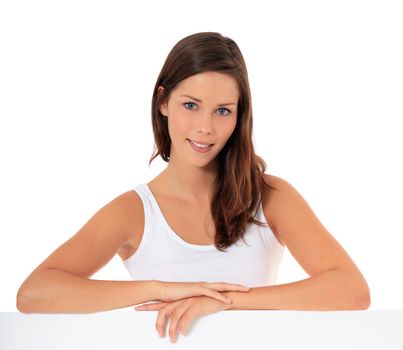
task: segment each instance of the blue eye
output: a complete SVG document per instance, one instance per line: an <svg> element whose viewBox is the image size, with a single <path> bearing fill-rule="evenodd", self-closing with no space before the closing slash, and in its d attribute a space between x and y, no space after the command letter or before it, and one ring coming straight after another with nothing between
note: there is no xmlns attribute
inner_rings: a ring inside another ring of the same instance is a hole
<svg viewBox="0 0 403 350"><path fill-rule="evenodd" d="M218 113L220 114L218 115L225 116L226 116L230 114L232 112L229 109L225 108L220 108L217 110L224 110L228 112L225 114ZM187 105L196 105L196 103L192 102L186 102L182 104L184 105L186 109L192 110L195 108L188 108Z"/></svg>
<svg viewBox="0 0 403 350"><path fill-rule="evenodd" d="M226 108L219 108L219 110L224 110L228 112L227 114L220 114L223 115L228 115L232 112Z"/></svg>
<svg viewBox="0 0 403 350"><path fill-rule="evenodd" d="M191 102L187 102L185 103L184 104L185 107L186 109L186 105L191 104L191 105L195 105L195 103ZM191 107L190 109L192 109ZM187 107L187 109L188 109L188 108Z"/></svg>

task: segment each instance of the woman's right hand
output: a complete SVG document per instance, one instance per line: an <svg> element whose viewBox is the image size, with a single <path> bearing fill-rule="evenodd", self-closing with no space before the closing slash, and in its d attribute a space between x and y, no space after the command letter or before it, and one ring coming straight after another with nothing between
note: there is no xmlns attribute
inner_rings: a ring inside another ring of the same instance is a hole
<svg viewBox="0 0 403 350"><path fill-rule="evenodd" d="M230 303L229 299L219 292L230 291L249 292L251 288L239 284L235 284L224 282L173 282L159 281L159 290L160 300L164 302L170 302L194 296L207 296L218 300L225 303Z"/></svg>

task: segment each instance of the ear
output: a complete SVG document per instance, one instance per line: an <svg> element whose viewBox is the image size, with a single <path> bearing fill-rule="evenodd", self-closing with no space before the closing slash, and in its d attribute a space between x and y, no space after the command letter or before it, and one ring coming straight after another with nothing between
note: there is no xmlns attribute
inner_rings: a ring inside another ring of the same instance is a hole
<svg viewBox="0 0 403 350"><path fill-rule="evenodd" d="M164 97L164 102L161 103L159 107L161 114L167 117L168 113L167 102L166 104L166 100ZM158 93L159 95L164 94L164 87L160 86L158 88Z"/></svg>

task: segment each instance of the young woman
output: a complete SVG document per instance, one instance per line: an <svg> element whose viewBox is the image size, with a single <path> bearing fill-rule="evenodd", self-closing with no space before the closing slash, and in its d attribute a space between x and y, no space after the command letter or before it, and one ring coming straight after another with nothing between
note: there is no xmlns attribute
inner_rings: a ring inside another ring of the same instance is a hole
<svg viewBox="0 0 403 350"><path fill-rule="evenodd" d="M362 274L347 253L320 222L304 199L291 184L279 177L265 173L265 161L255 154L252 139L252 105L246 65L240 50L234 41L215 32L202 32L185 37L175 45L166 60L155 85L152 101L152 120L156 149L149 162L159 155L168 163L167 168L152 180L118 196L102 208L71 238L57 249L29 275L18 291L17 306L22 313L53 312L89 313L130 306L150 301L159 301L135 309L159 311L156 328L162 334L166 318L172 316L169 335L175 340L177 330L184 331L192 318L222 310L233 309L276 309L311 310L368 309L370 302L369 288ZM286 246L310 278L276 286L277 271ZM115 254L119 254L134 281L114 281L90 280L91 276L105 265Z"/></svg>

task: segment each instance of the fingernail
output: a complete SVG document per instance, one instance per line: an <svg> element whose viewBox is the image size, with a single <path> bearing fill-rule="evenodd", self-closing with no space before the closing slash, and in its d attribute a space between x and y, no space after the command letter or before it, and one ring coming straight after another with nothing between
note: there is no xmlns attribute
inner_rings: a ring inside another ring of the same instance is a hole
<svg viewBox="0 0 403 350"><path fill-rule="evenodd" d="M233 302L232 301L231 299L227 298L226 297L226 302L229 303Z"/></svg>

